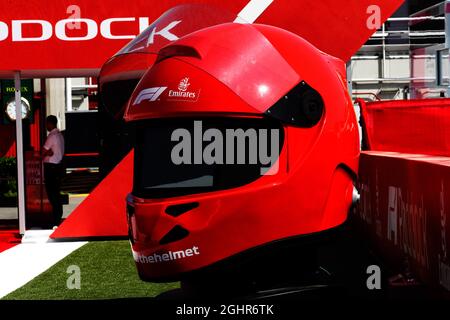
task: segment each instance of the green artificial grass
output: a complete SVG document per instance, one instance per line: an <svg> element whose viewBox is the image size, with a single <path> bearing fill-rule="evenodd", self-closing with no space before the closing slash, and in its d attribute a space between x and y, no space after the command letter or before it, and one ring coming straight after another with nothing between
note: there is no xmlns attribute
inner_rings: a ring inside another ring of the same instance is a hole
<svg viewBox="0 0 450 320"><path fill-rule="evenodd" d="M24 286L3 298L7 300L44 300L81 299L85 300L102 299L140 298L153 297L163 292L180 287L178 283L157 284L144 282L139 279L131 253L129 241L109 241L107 242L91 242L77 250L31 281ZM72 274L67 273L68 268L74 265L80 267L81 277L81 289L67 289L67 281Z"/></svg>

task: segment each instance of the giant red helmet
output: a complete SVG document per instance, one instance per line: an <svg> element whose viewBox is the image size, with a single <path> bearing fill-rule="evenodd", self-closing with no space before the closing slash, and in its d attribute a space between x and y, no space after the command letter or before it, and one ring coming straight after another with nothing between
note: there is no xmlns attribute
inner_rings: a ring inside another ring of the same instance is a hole
<svg viewBox="0 0 450 320"><path fill-rule="evenodd" d="M299 36L273 26L229 23L206 28L188 35L162 48L154 65L142 78L129 101L124 118L136 127L134 187L128 198L128 215L133 254L141 278L150 281L160 281L182 279L190 274L208 269L249 252L253 254L262 248L307 235L315 235L343 224L351 205L358 165L359 149L358 126L347 87L344 62L322 52ZM245 146L245 162L238 159L242 142Z"/></svg>

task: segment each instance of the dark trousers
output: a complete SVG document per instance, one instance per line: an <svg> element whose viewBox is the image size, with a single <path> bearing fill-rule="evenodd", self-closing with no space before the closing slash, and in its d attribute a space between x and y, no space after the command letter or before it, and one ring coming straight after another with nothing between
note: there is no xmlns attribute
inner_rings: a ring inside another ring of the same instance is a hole
<svg viewBox="0 0 450 320"><path fill-rule="evenodd" d="M53 223L56 227L60 224L63 213L63 209L61 199L60 191L61 187L62 169L62 165L58 164L44 163L44 172L45 186L49 201L52 207L53 219Z"/></svg>

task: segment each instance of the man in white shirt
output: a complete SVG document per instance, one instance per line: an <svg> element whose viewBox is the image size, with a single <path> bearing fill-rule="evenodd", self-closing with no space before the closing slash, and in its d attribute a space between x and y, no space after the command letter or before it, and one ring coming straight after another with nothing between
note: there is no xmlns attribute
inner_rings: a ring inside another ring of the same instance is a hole
<svg viewBox="0 0 450 320"><path fill-rule="evenodd" d="M56 116L51 115L46 118L46 128L49 133L43 147L44 175L46 191L49 201L52 206L53 216L53 222L54 226L58 226L60 224L63 213L60 191L61 187L61 180L63 172L62 160L64 155L64 139L57 127L57 120Z"/></svg>

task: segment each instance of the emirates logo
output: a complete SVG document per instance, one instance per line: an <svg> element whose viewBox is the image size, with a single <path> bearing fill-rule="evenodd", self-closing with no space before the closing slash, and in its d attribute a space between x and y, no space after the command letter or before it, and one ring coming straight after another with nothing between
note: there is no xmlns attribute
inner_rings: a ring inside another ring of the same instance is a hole
<svg viewBox="0 0 450 320"><path fill-rule="evenodd" d="M177 90L169 90L168 96L168 100L171 101L185 101L196 102L200 93L200 89L195 91L188 91L188 90L191 85L190 81L189 83L190 78L189 77L185 77L179 82Z"/></svg>
<svg viewBox="0 0 450 320"><path fill-rule="evenodd" d="M179 90L184 92L187 91L188 87L190 86L189 79L188 77L184 78L180 81L178 88Z"/></svg>

